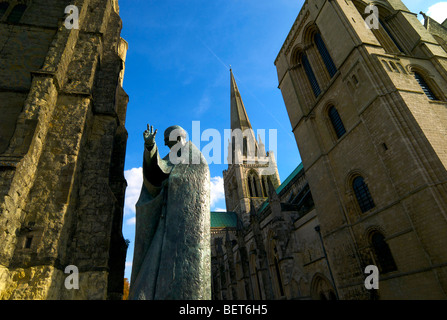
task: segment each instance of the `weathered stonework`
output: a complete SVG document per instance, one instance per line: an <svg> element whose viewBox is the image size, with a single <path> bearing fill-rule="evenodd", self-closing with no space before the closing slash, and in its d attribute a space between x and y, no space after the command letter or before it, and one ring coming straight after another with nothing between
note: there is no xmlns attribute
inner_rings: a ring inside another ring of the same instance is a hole
<svg viewBox="0 0 447 320"><path fill-rule="evenodd" d="M5 44L0 52L0 99L7 103L0 105L1 117L0 162L0 299L119 299L122 293L126 247L121 231L125 187L124 160L127 133L124 126L128 98L122 87L127 42L120 38L121 24L116 0L50 1L23 1L27 6L19 22L7 22L7 16L16 2L10 0L10 7L0 21L0 42ZM64 9L68 4L77 5L80 16L80 29L66 29ZM67 290L63 284L67 276L64 272L66 265L75 265L79 270L79 289Z"/></svg>

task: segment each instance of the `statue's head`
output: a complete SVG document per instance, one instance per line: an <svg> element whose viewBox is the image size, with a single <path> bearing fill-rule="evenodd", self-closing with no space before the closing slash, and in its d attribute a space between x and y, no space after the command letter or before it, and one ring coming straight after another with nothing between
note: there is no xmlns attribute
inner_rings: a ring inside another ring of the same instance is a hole
<svg viewBox="0 0 447 320"><path fill-rule="evenodd" d="M182 145L186 143L187 136L187 132L181 127L177 125L176 125L169 127L165 130L164 134L164 138L165 144L166 145L170 148L171 148L178 143L179 141Z"/></svg>

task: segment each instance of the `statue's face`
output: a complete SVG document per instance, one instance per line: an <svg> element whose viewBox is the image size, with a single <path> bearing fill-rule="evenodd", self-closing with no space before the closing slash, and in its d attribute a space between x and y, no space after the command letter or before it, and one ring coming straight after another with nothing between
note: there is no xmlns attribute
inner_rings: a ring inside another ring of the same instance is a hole
<svg viewBox="0 0 447 320"><path fill-rule="evenodd" d="M167 128L164 134L164 139L165 145L169 147L170 149L174 146L179 142L183 144L186 140L186 134L184 130L181 127L175 126L174 126ZM175 138L175 139L170 140L170 138L171 132Z"/></svg>
<svg viewBox="0 0 447 320"><path fill-rule="evenodd" d="M180 138L179 136L177 139L177 141L170 141L169 139L169 135L165 135L164 141L166 146L167 146L171 149L177 142Z"/></svg>

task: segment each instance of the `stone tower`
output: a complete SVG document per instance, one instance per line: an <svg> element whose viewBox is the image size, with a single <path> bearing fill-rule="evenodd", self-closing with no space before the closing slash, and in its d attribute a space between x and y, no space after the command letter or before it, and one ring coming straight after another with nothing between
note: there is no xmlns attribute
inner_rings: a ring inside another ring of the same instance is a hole
<svg viewBox="0 0 447 320"><path fill-rule="evenodd" d="M127 133L124 125L128 98L122 87L127 44L120 36L122 26L117 0L0 0L0 7L0 215L0 299L119 299L122 294L126 245L121 232L124 197L126 182L123 175ZM65 9L70 4L79 9L79 28L66 29L64 22L67 16ZM71 286L63 285L69 275Z"/></svg>
<svg viewBox="0 0 447 320"><path fill-rule="evenodd" d="M339 0L335 1L306 0L275 61L281 90L303 163L305 172L314 200L321 232L340 298L367 298L377 294L380 299L446 299L447 293L447 146L446 140L447 128L447 23L440 24L427 17L424 27L400 0L373 1L374 7L366 8L370 1ZM380 290L367 292L364 285L365 266L375 264L380 271ZM373 9L379 13L373 16Z"/></svg>
<svg viewBox="0 0 447 320"><path fill-rule="evenodd" d="M253 129L251 125L232 71L230 68L230 101L232 138L228 145L228 170L223 171L224 186L226 202L227 212L236 212L246 226L249 222L250 203L252 202L257 208L267 199L269 187L269 179L274 189L280 185L280 181L275 158L273 152L266 152L264 144L259 135L259 141L257 140Z"/></svg>

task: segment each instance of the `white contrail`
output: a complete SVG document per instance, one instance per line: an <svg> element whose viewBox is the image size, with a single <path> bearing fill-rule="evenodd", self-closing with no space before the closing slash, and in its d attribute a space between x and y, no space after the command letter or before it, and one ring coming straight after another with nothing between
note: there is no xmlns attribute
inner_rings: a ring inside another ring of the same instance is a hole
<svg viewBox="0 0 447 320"><path fill-rule="evenodd" d="M244 89L245 90L261 105L264 109L276 122L276 123L280 125L293 139L294 137L291 132L291 130L284 127L284 126L264 104L264 103L259 100L246 86ZM238 83L242 83L243 84L245 82L241 81L233 72L233 75L236 79Z"/></svg>
<svg viewBox="0 0 447 320"><path fill-rule="evenodd" d="M285 128L282 124L270 111L251 91L246 88L245 89L246 91L252 95L261 106L265 109L267 113L269 113L272 118L293 138L295 137L291 134L290 129ZM213 55L227 70L232 68L228 65L210 48L210 47L205 44L203 40L201 40L196 34L196 38L204 45L202 46L206 47ZM240 80L233 72L233 75L239 83L244 81L240 81Z"/></svg>
<svg viewBox="0 0 447 320"><path fill-rule="evenodd" d="M227 69L229 69L229 66L223 62L221 58L218 56L217 55L210 47L205 44L203 40L201 40L196 34L196 38L208 49L221 64Z"/></svg>

